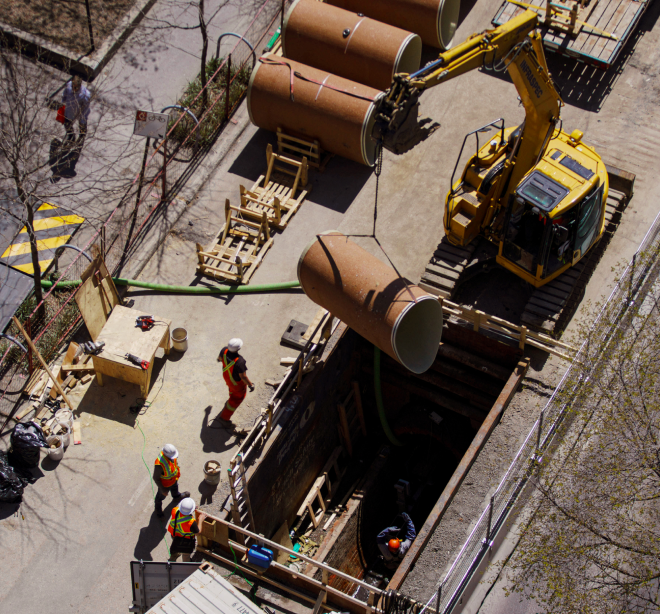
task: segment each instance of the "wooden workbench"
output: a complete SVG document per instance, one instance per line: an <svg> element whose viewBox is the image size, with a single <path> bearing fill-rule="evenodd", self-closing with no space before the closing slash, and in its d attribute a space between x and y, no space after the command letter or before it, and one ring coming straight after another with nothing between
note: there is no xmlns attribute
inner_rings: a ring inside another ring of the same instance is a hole
<svg viewBox="0 0 660 614"><path fill-rule="evenodd" d="M151 315L118 305L113 308L113 310L97 338L97 342L106 342L103 351L98 355L93 356L93 364L99 386L103 386L102 375L106 375L139 385L145 401L148 394L155 353L160 346L164 349L165 354L169 354L170 346L170 333L171 321L154 315L155 325L148 331L144 331L135 326L136 318L142 315ZM124 356L129 353L149 362L149 367L145 370L131 363Z"/></svg>

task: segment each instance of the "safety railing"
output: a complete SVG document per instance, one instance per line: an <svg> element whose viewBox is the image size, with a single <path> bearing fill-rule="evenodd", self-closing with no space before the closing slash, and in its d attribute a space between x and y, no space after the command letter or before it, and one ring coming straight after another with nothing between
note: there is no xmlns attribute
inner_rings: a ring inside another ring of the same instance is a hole
<svg viewBox="0 0 660 614"><path fill-rule="evenodd" d="M115 275L120 274L134 259L145 237L176 198L207 152L209 145L198 147L200 130L206 131L209 141L213 143L241 101L247 89L249 72L255 60L253 49L259 53L273 36L272 30L280 26L283 11L287 10L291 0L265 0L255 13L244 33L231 40L233 46L208 79L207 87L210 92L215 81L223 76L225 87L208 104L195 122L184 123L189 114L185 108L178 111L165 139L146 147L142 168L137 170L133 182L105 222L82 247L86 252L95 251L102 254L109 270ZM17 316L45 360L50 361L80 323L81 316L74 299L78 287L66 289L53 287L44 294L44 300L30 312L18 312ZM21 391L37 363L31 352L24 353L15 344L0 339L0 415L5 417L2 432L8 423L8 417L20 399ZM72 257L66 256L68 263L57 274L57 281L77 280L89 263L81 252ZM220 121L213 111L217 106L224 110ZM190 105L196 105L203 93L201 89ZM18 334L10 327L9 334Z"/></svg>
<svg viewBox="0 0 660 614"><path fill-rule="evenodd" d="M657 259L660 248L660 213L649 229L633 257L623 272L613 290L593 321L586 339L518 451L507 471L446 575L438 585L420 614L427 610L432 612L448 614L453 611L482 563L531 476L535 473L539 460L552 444L561 424L571 410L579 406L583 399L582 384L588 380L606 354L604 350L614 337L624 318L640 300L640 293Z"/></svg>

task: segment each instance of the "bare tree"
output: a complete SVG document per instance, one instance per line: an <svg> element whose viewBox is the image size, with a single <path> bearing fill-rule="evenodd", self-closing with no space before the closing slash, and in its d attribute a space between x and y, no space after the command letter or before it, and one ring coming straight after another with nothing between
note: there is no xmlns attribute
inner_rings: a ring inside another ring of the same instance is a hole
<svg viewBox="0 0 660 614"><path fill-rule="evenodd" d="M202 45L200 57L200 82L202 93L201 107L203 112L208 106L208 92L206 87L208 79L207 75L208 53L209 40L208 29L214 19L223 8L230 0L219 0L211 13L207 18L205 0L198 0L194 2L178 1L174 0L170 3L171 17L166 19L149 18L145 21L144 28L154 30L174 29L185 30L199 30L202 38ZM193 25L182 25L185 20L184 15L191 6L197 9L198 24Z"/></svg>
<svg viewBox="0 0 660 614"><path fill-rule="evenodd" d="M518 547L508 563L510 584L509 590L533 599L554 614L656 613L660 608L660 319L658 311L660 293L651 289L639 313L629 319L615 338L610 338L604 346L592 349L601 359L596 369L582 385L579 397L567 400L575 413L571 428L559 449L543 466L537 478L533 512L521 529Z"/></svg>
<svg viewBox="0 0 660 614"><path fill-rule="evenodd" d="M127 122L123 112L119 119L112 117L103 101L101 82L92 90L93 120L89 122L84 149L81 140L64 138L64 129L55 120L55 110L59 105L59 94L52 96L66 83L67 75L48 68L3 45L0 49L0 209L3 216L3 234L6 242L11 241L24 225L27 232L32 264L35 296L38 304L42 301L41 274L35 218L40 206L47 202L78 213L93 225L101 224L108 209L117 203L132 177L122 173L124 161L130 160L131 149L136 146L117 127ZM70 175L58 182L64 157ZM74 170L79 157L84 150L86 160Z"/></svg>

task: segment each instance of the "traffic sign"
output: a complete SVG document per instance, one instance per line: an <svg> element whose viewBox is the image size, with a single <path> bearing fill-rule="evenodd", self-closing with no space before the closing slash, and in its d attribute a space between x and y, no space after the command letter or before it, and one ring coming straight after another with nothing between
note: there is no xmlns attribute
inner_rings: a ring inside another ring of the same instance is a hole
<svg viewBox="0 0 660 614"><path fill-rule="evenodd" d="M165 137L169 119L169 115L165 113L160 113L138 110L136 113L134 128L135 135L161 139Z"/></svg>

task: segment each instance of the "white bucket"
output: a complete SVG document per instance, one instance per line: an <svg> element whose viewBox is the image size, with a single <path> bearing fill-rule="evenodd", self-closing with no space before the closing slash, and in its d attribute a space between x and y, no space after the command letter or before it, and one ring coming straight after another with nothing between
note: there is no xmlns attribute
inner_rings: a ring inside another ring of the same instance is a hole
<svg viewBox="0 0 660 614"><path fill-rule="evenodd" d="M172 344L172 348L180 352L185 352L188 348L188 336L187 332L185 328L175 328L171 334Z"/></svg>
<svg viewBox="0 0 660 614"><path fill-rule="evenodd" d="M57 411L54 416L56 423L62 423L66 424L68 428L68 432L71 433L73 429L73 423L74 419L72 411L69 409L65 408Z"/></svg>
<svg viewBox="0 0 660 614"><path fill-rule="evenodd" d="M53 427L52 431L54 436L56 436L62 439L62 444L64 448L68 447L70 443L70 435L72 431L68 423L62 422L57 422Z"/></svg>
<svg viewBox="0 0 660 614"><path fill-rule="evenodd" d="M48 450L48 455L51 460L58 461L63 458L64 450L63 442L61 437L57 436L52 436L47 438Z"/></svg>
<svg viewBox="0 0 660 614"><path fill-rule="evenodd" d="M219 484L221 476L221 462L214 460L210 460L205 463L204 468L205 480L208 484L215 485Z"/></svg>

